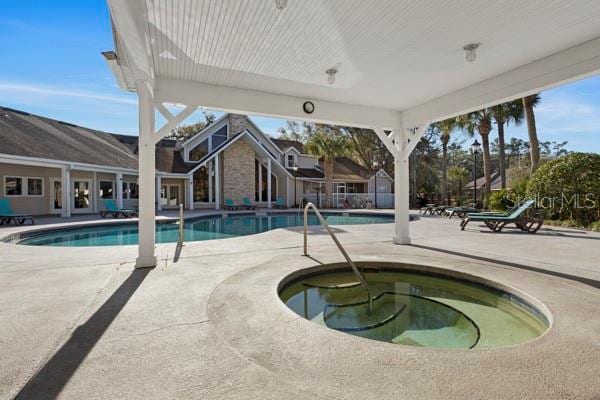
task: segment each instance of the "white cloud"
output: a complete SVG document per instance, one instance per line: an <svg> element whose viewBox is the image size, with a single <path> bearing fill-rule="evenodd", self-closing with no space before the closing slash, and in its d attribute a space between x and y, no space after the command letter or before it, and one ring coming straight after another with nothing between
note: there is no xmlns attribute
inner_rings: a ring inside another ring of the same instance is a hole
<svg viewBox="0 0 600 400"><path fill-rule="evenodd" d="M23 94L40 95L49 97L68 98L74 98L96 100L107 102L123 104L136 105L137 101L136 99L124 96L119 96L88 91L70 90L48 86L4 82L0 82L0 94L8 96L22 96Z"/></svg>

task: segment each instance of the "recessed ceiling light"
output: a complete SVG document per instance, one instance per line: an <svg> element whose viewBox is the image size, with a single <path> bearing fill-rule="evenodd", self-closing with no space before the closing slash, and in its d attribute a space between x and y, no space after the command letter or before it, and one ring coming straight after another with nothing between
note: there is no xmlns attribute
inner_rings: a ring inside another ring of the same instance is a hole
<svg viewBox="0 0 600 400"><path fill-rule="evenodd" d="M474 62L476 58L477 54L477 49L480 47L481 43L472 43L464 46L463 48L465 52L465 55L466 61L470 62Z"/></svg>

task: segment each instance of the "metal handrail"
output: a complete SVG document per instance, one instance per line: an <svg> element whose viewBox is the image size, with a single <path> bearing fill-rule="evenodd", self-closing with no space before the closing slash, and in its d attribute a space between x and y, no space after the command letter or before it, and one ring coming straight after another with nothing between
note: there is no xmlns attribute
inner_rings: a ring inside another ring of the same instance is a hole
<svg viewBox="0 0 600 400"><path fill-rule="evenodd" d="M309 202L304 208L304 256L308 256L307 248L308 244L307 240L308 224L308 212L309 208L312 208L320 222L324 226L353 271L363 287L368 292L368 311L371 312L372 306L373 294L364 276L356 266L335 235L317 208L313 203Z"/></svg>

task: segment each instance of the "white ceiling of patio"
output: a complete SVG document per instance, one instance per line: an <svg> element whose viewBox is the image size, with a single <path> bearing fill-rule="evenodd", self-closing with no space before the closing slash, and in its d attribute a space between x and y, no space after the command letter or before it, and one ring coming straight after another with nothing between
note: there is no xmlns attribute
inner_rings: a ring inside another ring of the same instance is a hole
<svg viewBox="0 0 600 400"><path fill-rule="evenodd" d="M146 12L142 17L151 41L151 62L156 76L195 81L211 84L390 109L402 110L499 74L600 36L600 2L596 0L558 1L538 0L508 0L491 2L479 0L379 0L375 2L360 0L289 0L283 10L277 9L273 0L127 0ZM475 63L466 63L463 45L481 42ZM333 85L328 83L326 70L334 66L338 71ZM114 7L125 0L110 0Z"/></svg>

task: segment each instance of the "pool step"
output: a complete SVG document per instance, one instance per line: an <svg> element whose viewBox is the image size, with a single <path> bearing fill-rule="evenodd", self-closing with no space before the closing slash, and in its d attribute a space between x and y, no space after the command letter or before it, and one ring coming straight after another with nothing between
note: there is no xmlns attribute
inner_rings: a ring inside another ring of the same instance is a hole
<svg viewBox="0 0 600 400"><path fill-rule="evenodd" d="M407 304L398 300L396 296L388 294L382 294L375 297L373 301L373 309L369 313L367 301L347 304L328 304L323 313L323 320L328 327L337 330L367 337L396 336L399 325L404 325L405 318L400 318L407 309ZM395 325L391 329L389 325Z"/></svg>

